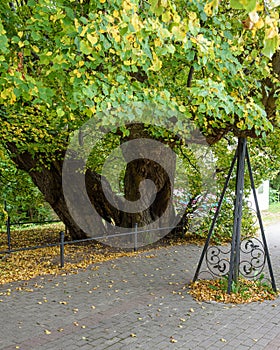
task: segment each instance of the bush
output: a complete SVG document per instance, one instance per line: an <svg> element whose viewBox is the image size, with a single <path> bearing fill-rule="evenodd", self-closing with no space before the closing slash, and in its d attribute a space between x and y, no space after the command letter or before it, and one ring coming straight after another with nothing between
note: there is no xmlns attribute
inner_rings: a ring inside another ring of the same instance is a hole
<svg viewBox="0 0 280 350"><path fill-rule="evenodd" d="M217 219L212 236L212 239L215 244L219 244L231 241L233 231L234 215L234 199L232 196L231 198L227 198L223 201L220 212ZM187 232L205 239L209 232L217 207L217 202L215 202L214 205L209 205L203 214L198 215L194 212L193 216L189 222L189 228ZM242 223L241 232L241 238L250 237L255 236L257 232L257 217L255 211L248 207L248 203L244 200L243 207Z"/></svg>

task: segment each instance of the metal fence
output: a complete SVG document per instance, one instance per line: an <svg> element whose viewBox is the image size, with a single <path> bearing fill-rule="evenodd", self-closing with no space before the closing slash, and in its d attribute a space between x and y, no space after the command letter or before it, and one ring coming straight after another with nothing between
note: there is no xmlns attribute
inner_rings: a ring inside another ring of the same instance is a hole
<svg viewBox="0 0 280 350"><path fill-rule="evenodd" d="M60 247L60 267L63 268L65 263L65 245L81 243L93 241L101 241L105 239L116 238L126 236L132 237L133 241L133 250L136 251L139 249L139 236L148 233L155 231L158 232L164 230L170 230L169 231L176 229L183 229L183 225L172 227L165 227L146 230L139 230L137 222L131 232L120 233L116 233L116 234L97 237L93 237L82 239L65 241L65 232L67 232L67 228L65 226L65 231L59 231L59 240L57 243L53 243L45 244L34 246L17 248L13 249L11 243L11 227L32 224L39 224L39 225L62 222L58 220L38 222L24 222L10 223L10 218L9 216L6 222L7 245L8 249L0 251L0 255L7 254L15 253L16 252L33 250L51 247Z"/></svg>

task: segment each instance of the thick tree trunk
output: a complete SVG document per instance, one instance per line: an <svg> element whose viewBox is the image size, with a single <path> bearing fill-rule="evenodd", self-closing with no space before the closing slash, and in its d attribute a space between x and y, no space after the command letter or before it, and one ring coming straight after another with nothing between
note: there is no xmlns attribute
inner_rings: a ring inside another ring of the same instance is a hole
<svg viewBox="0 0 280 350"><path fill-rule="evenodd" d="M82 164L78 165L74 162L67 162L69 178L72 178L67 189L67 196L65 196L65 180L67 185L67 179L62 179L64 154L58 155L57 160L50 163L48 167L43 167L37 171L38 159L34 158L28 152L19 153L14 144L7 145L13 155L13 159L19 168L29 173L34 183L43 194L45 199L51 206L58 216L66 225L73 239L80 239L89 236L95 237L113 233L110 224L118 227L133 228L137 222L139 227L155 223L154 227L171 226L174 220L174 210L171 204L173 188L173 177L175 170L175 158L173 152L162 155L163 147L153 147L148 149L148 155L157 160L155 161L141 155L141 148L137 148L140 153L126 145L125 141L129 141L141 138L144 134L144 149L146 136L143 126L137 125L137 133L131 130L129 139L124 140L123 149L124 157L133 160L128 161L124 181L124 199L117 196L112 192L110 185L102 176L93 171L87 170L85 175L78 174L76 169L81 168ZM129 208L141 198L142 209L130 212ZM147 179L154 183L154 186L143 186L142 181ZM84 176L85 186L79 181L78 176ZM98 215L92 215L92 205ZM128 206L123 205L126 201ZM110 202L106 199L110 197ZM87 203L91 203L90 208Z"/></svg>
<svg viewBox="0 0 280 350"><path fill-rule="evenodd" d="M63 194L62 181L62 172L63 160L57 160L51 163L49 167L45 167L39 170L34 170L38 168L38 161L27 152L23 153L19 153L15 146L9 143L8 148L13 155L13 160L19 168L29 173L34 183L42 193L45 199L51 206L55 212L67 227L73 239L80 239L86 237L85 233L80 228L72 218L70 214ZM60 154L59 158L61 158Z"/></svg>
<svg viewBox="0 0 280 350"><path fill-rule="evenodd" d="M123 213L122 218L121 226L126 227L133 227L137 222L138 226L146 225L160 219L166 210L170 211L165 220L165 222L161 222L160 226L164 225L169 226L172 224L173 216L172 207L168 207L168 205L172 199L172 194L173 184L167 173L159 164L147 159L139 159L132 162L128 163L126 170L124 182L125 184L125 199L132 202L138 201L141 197L142 202L145 206L145 210L134 213ZM152 197L153 191L152 186L144 186L140 194L141 182L147 179L152 181L156 187L156 192Z"/></svg>
<svg viewBox="0 0 280 350"><path fill-rule="evenodd" d="M146 209L134 213L126 213L122 217L122 226L127 227L133 227L136 223L140 226L142 226L156 222L155 226L171 226L174 219L174 210L172 205L172 200L174 181L176 162L176 156L169 148L164 146L163 143L153 140L151 136L147 133L143 124L133 124L129 126L130 135L123 140L122 146L123 155L127 163L124 181L124 196L127 201L133 202L141 200ZM150 183L145 183L145 180L150 180Z"/></svg>
<svg viewBox="0 0 280 350"><path fill-rule="evenodd" d="M144 210L126 211L121 211L121 227L133 227L137 224L139 228L147 230L147 234L142 234L142 244L153 243L171 231L168 229L176 224L176 220L175 213L172 201L173 193L174 179L176 164L176 157L169 147L166 147L163 143L153 140L145 131L144 125L140 124L134 124L129 127L130 131L129 137L123 140L122 146L123 155L127 163L124 181L124 199L133 205L135 203L140 203L139 206Z"/></svg>

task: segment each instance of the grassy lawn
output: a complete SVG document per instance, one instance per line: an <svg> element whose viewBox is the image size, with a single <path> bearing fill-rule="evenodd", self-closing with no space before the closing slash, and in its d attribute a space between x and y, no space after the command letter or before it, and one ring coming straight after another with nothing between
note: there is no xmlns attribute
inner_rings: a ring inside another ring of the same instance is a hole
<svg viewBox="0 0 280 350"><path fill-rule="evenodd" d="M266 225L273 224L277 222L280 222L280 202L276 203L274 203L270 204L269 209L261 212L263 220Z"/></svg>

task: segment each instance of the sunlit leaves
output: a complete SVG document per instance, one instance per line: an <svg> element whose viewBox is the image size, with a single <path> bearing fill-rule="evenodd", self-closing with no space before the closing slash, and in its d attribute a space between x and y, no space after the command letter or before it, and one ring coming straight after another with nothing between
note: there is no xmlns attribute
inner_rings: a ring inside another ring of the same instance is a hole
<svg viewBox="0 0 280 350"><path fill-rule="evenodd" d="M267 4L269 8L275 8L280 6L280 0L272 0L268 1L268 4Z"/></svg>
<svg viewBox="0 0 280 350"><path fill-rule="evenodd" d="M272 57L272 56L275 52L279 45L280 40L278 35L273 35L275 36L270 37L269 33L268 33L265 40L264 41L264 46L262 51L264 55L270 58Z"/></svg>
<svg viewBox="0 0 280 350"><path fill-rule="evenodd" d="M264 47L262 51L267 57L271 58L274 53L278 48L280 44L280 40L277 20L272 20L271 18L267 17L265 21L266 27L264 41Z"/></svg>
<svg viewBox="0 0 280 350"><path fill-rule="evenodd" d="M264 55L270 59L279 47L280 39L280 35L278 30L279 24L279 11L275 9L280 5L280 3L278 0L274 1L265 1L264 3L256 0L231 0L230 5L232 9L241 10L247 12L248 16L243 22L244 29L252 31L253 38L259 31L262 36L263 27L265 32L263 43L264 46L262 51ZM214 0L207 2L204 8L205 13L209 16L217 15L218 10L219 6L219 3Z"/></svg>
<svg viewBox="0 0 280 350"><path fill-rule="evenodd" d="M257 4L257 0L232 0L230 1L232 8L237 9L244 9L249 12L255 10Z"/></svg>
<svg viewBox="0 0 280 350"><path fill-rule="evenodd" d="M219 2L218 0L211 0L213 1L208 1L205 6L204 9L205 13L209 16L214 15L216 14L218 10Z"/></svg>
<svg viewBox="0 0 280 350"><path fill-rule="evenodd" d="M8 44L8 40L5 34L6 34L6 30L5 32L1 19L0 22L0 53L6 53L7 51Z"/></svg>
<svg viewBox="0 0 280 350"><path fill-rule="evenodd" d="M164 0L150 0L151 6L151 10L158 16L162 15L164 11L164 10L167 6L168 5L168 1Z"/></svg>
<svg viewBox="0 0 280 350"><path fill-rule="evenodd" d="M204 5L197 1L183 5L179 2L153 0L144 2L139 10L138 2L133 0L122 0L111 3L107 1L91 4L87 10L78 2L62 2L47 8L42 0L33 7L30 1L23 11L19 10L6 19L4 15L0 27L0 59L1 83L0 100L6 120L2 125L1 134L5 142L14 141L21 150L27 149L34 154L39 151L50 154L66 146L69 134L89 118L95 117L97 126L114 124L115 120L110 113L103 113L107 109L121 109L123 105L136 101L151 102L181 110L184 115L173 128L184 128L184 119L192 116L205 133L212 132L213 128L253 129L254 124L258 134L271 129L262 108L260 85L256 84L256 80L262 81L273 73L262 68L267 64L266 57L260 57L259 53L262 48L260 42L264 42L263 53L270 58L280 44L277 24L279 20L273 9L278 1L271 2L271 12L264 17L264 7L255 0L232 0L231 9L226 4L213 0ZM119 118L135 120L135 114L118 114ZM247 100L249 91L256 91L256 98ZM191 89L186 88L191 76ZM227 8L226 16L220 9ZM8 1L5 8L9 10ZM245 76L244 71L251 72Z"/></svg>

